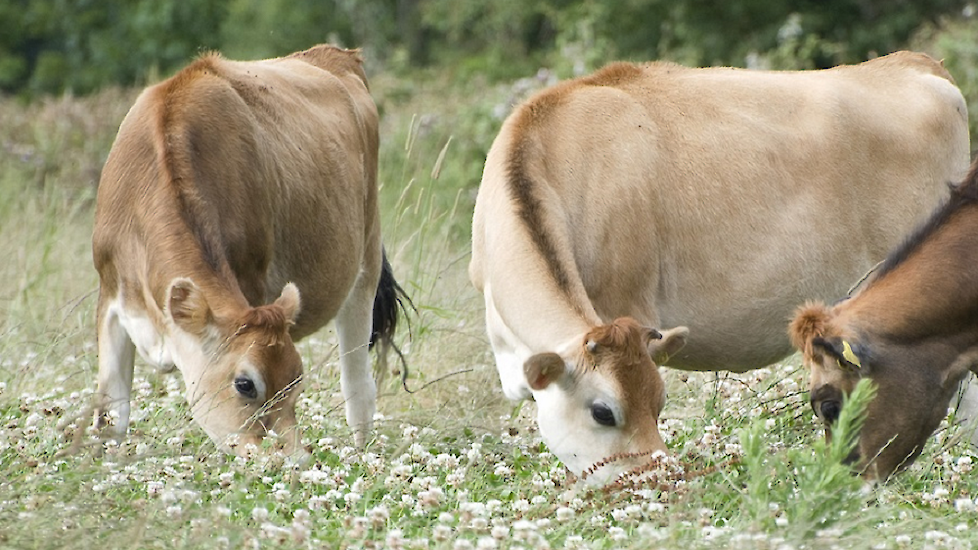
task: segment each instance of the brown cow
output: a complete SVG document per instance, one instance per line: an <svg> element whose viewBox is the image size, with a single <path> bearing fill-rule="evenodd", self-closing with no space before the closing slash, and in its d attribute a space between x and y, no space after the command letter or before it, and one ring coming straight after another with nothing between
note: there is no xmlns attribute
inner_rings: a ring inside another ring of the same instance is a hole
<svg viewBox="0 0 978 550"><path fill-rule="evenodd" d="M801 307L788 329L794 345L803 352L804 362L810 369L811 406L826 425L827 436L831 436L830 426L839 416L844 398L861 378L869 378L877 385L877 395L868 408L866 422L860 433L858 444L851 458L869 478L882 479L910 464L920 453L926 441L947 414L948 405L960 382L970 372L978 373L978 239L978 161L964 182L953 189L951 197L902 245L891 254L856 295L831 307L814 302Z"/></svg>
<svg viewBox="0 0 978 550"><path fill-rule="evenodd" d="M94 262L101 279L97 318L99 360L97 425L109 424L112 435L121 436L128 430L134 350L154 366L182 371L193 416L221 449L240 451L270 433L287 434L285 450L295 451L299 442L294 403L302 387L302 365L293 342L314 332L335 317L340 347L341 382L348 420L358 444L363 444L371 426L376 396L367 350L373 334L389 340L396 321L397 285L383 256L377 200L378 117L357 52L324 45L277 59L241 63L206 54L173 77L144 91L123 121L99 182L93 242Z"/></svg>
<svg viewBox="0 0 978 550"><path fill-rule="evenodd" d="M542 436L563 462L578 473L609 454L653 450L652 435L635 438L635 422L645 431L655 430L654 416L629 409L630 403L658 399L657 386L624 382L614 369L588 370L580 352L589 332L613 319L629 316L645 327L689 327L688 338L664 330L667 365L684 369L745 371L777 361L793 351L783 326L796 306L808 298L834 299L870 268L947 193L946 183L960 178L967 169L969 145L965 102L941 64L922 54L902 52L856 65L818 71L778 72L721 68L689 69L670 63L612 64L593 75L558 84L525 102L506 120L489 153L475 208L470 277L485 298L487 330L507 398L535 397ZM563 358L567 383L539 388L523 374L534 354L555 352ZM588 371L587 392L576 381ZM616 411L611 423L605 410Z"/></svg>

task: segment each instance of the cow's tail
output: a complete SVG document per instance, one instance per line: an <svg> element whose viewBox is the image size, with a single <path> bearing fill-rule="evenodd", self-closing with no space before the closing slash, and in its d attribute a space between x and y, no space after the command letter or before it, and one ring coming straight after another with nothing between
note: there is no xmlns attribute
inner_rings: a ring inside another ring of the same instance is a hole
<svg viewBox="0 0 978 550"><path fill-rule="evenodd" d="M402 382L405 387L408 369L404 356L394 341L394 337L400 315L404 316L410 332L410 324L408 316L408 309L416 311L415 306L405 291L395 280L391 266L386 255L386 251L382 251L382 267L373 307L373 325L369 344L371 349L379 342L380 346L377 350L377 359L375 371L375 376L378 386L382 384L388 371L387 356L392 349L398 357L400 362L400 374Z"/></svg>

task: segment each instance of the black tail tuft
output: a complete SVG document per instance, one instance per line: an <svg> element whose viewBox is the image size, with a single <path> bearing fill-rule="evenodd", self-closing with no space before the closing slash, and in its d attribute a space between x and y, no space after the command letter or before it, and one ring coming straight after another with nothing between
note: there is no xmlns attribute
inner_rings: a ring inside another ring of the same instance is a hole
<svg viewBox="0 0 978 550"><path fill-rule="evenodd" d="M408 367L404 356L393 340L397 325L399 313L403 312L405 319L409 321L407 314L408 308L417 312L416 308L410 298L403 289L396 281L386 255L386 251L383 251L382 268L373 308L373 324L369 346L372 350L379 339L382 345L378 350L378 358L374 374L377 385L381 386L386 376L388 368L387 359L388 353L392 348L400 360L401 368L399 372L395 370L395 374L400 374L401 383L405 390L409 391L406 384L408 372ZM410 331L410 322L408 326Z"/></svg>
<svg viewBox="0 0 978 550"><path fill-rule="evenodd" d="M373 308L373 323L370 344L372 350L378 339L387 346L393 346L393 338L395 333L400 312L404 313L407 320L407 309L415 309L413 302L400 285L396 281L384 250L382 262L382 268Z"/></svg>

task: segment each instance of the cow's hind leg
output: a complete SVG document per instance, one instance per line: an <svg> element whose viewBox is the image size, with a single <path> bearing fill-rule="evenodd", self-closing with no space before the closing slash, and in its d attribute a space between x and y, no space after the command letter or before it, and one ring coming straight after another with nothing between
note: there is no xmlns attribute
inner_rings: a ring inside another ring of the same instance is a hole
<svg viewBox="0 0 978 550"><path fill-rule="evenodd" d="M372 328L372 311L375 292L376 277L371 278L362 273L356 284L337 315L335 324L339 339L340 355L341 387L344 398L347 423L353 429L355 444L362 449L372 428L373 417L376 409L376 387L370 366L368 349Z"/></svg>
<svg viewBox="0 0 978 550"><path fill-rule="evenodd" d="M113 437L121 439L127 431L130 417L130 402L135 354L135 347L121 322L118 310L100 298L97 319L97 336L99 369L94 424L96 429L104 429Z"/></svg>

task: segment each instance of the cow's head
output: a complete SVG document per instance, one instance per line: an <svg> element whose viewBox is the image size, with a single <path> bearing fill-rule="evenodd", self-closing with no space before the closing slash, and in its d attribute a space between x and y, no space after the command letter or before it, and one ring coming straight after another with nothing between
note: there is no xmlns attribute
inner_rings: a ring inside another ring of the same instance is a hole
<svg viewBox="0 0 978 550"><path fill-rule="evenodd" d="M666 450L658 430L658 419L665 402L665 387L656 365L685 346L688 329L680 327L662 333L643 326L631 318L619 318L610 324L594 328L562 353L541 353L530 357L524 364L524 372L538 406L538 424L543 438L553 453L577 476L606 459L609 463L588 476L587 481L597 484L608 482L624 471L646 463L653 452ZM634 455L620 459L614 457L623 453Z"/></svg>
<svg viewBox="0 0 978 550"><path fill-rule="evenodd" d="M302 387L302 363L288 331L299 312L300 302L297 286L290 283L285 286L279 298L272 304L240 310L231 315L218 313L210 306L203 291L189 279L179 278L172 282L168 291L165 311L177 363L186 383L188 400L194 418L221 449L243 455L251 444L258 445L266 435L276 434L283 451L290 454L300 450L300 435L296 423L295 404Z"/></svg>
<svg viewBox="0 0 978 550"><path fill-rule="evenodd" d="M866 420L859 434L858 444L848 459L866 478L883 480L910 464L920 453L927 440L946 416L949 404L961 380L975 364L975 354L961 354L948 342L908 341L874 333L871 323L864 327L844 314L845 302L832 309L818 303L807 304L798 310L789 328L792 343L802 352L805 365L810 369L810 401L815 413L825 423L826 437L831 440L831 428L841 412L844 398L850 393L861 378L870 378L877 388L876 396L868 406Z"/></svg>

